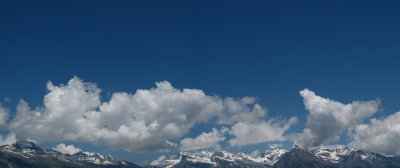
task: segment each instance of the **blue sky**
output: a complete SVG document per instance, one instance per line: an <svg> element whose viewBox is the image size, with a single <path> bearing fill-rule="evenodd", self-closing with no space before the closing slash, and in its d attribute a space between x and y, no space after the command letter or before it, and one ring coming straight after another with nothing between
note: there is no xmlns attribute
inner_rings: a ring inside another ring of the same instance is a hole
<svg viewBox="0 0 400 168"><path fill-rule="evenodd" d="M156 82L168 81L177 92L163 92L167 98L173 93L183 96L183 89L197 89L204 93L205 99L169 103L173 108L182 109L179 114L192 113L190 103L222 101L223 110L214 113L203 121L195 117L182 133L165 139L178 146L166 152L154 152L158 146L140 149L131 146L131 152L124 151L125 146L117 147L112 145L113 140L104 135L92 139L84 137L71 138L61 135L56 140L45 131L37 134L42 136L40 146L47 148L54 148L60 143L71 144L83 150L90 150L113 155L139 164L156 159L160 155L172 155L179 151L184 138L196 138L202 133L211 133L216 130L217 142L223 150L250 153L255 150L265 151L269 144L282 144L283 148L289 149L295 140L301 144L301 135L307 128L321 140L310 146L335 144L352 145L361 149L376 141L374 133L383 131L376 130L370 119L376 118L375 124L397 121L396 112L400 111L400 31L400 1L394 1L304 1L121 1L117 2L103 1L0 1L0 74L2 78L0 89L1 106L9 115L3 123L3 136L14 132L17 138L39 139L33 135L27 135L24 131L40 131L33 121L29 121L22 115L16 119L20 98L28 103L31 110L26 113L33 114L36 107L43 107L37 112L49 115L57 111L44 104L47 95L53 92L46 87L48 81L61 90L72 80L79 83L96 83L101 92L97 95L98 101L90 109L102 114L100 103L111 102L113 93L126 93L134 96L138 89L150 91L157 88ZM231 146L230 140L240 136L232 131L235 124L266 123L272 119L276 122L281 122L280 128L287 124L292 116L298 119L278 137L251 144ZM241 105L251 111L239 110L238 114L250 114L257 103L266 113L253 121L234 119L225 100L230 97L238 103L243 97L254 97L248 105ZM316 120L328 121L333 117L338 122L334 132L340 139L319 134L315 126L321 127ZM318 98L327 98L322 103L325 109L313 111L314 104L310 104L308 110L304 100L323 100ZM392 150L391 146L381 150L373 147L366 149L391 154L400 154L400 149ZM114 114L135 113L127 109L120 109ZM344 105L351 105L350 111L344 107L333 103L338 102ZM162 117L168 109L161 109L158 114ZM21 129L25 122L32 130ZM215 146L197 150L214 150ZM389 137L385 143L400 137ZM362 131L367 131L369 136L361 136ZM351 104L355 101L362 101L361 105ZM156 121L147 119L145 125ZM351 118L346 123L340 118ZM73 113L66 111L64 118ZM224 116L230 123L221 121ZM76 101L82 97L70 97ZM363 115L354 112L361 109ZM348 137L348 130L352 130L352 135ZM300 95L300 90L309 97ZM138 96L137 101L146 99ZM60 102L69 107L68 102ZM75 106L85 106L75 102ZM45 127L52 128L48 122ZM93 119L94 124L101 122ZM225 133L223 127L229 129ZM145 112L150 115L151 110Z"/></svg>

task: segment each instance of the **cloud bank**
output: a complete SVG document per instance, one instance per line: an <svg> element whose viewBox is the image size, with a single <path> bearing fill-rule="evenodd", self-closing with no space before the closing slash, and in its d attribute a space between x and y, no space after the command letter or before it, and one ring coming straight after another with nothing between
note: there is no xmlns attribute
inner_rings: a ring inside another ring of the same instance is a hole
<svg viewBox="0 0 400 168"><path fill-rule="evenodd" d="M305 107L310 113L307 117L307 122L305 128L301 134L295 134L291 136L295 142L305 147L316 147L322 144L330 141L339 139L338 135L346 129L354 128L357 124L362 124L364 120L368 118L377 112L380 104L380 100L362 101L355 101L349 104L344 104L327 98L323 98L317 95L313 92L307 89L300 91Z"/></svg>
<svg viewBox="0 0 400 168"><path fill-rule="evenodd" d="M139 89L133 94L122 92L113 93L108 102L100 102L100 95L101 89L94 83L85 82L81 79L74 77L65 85L54 86L50 81L47 85L48 92L44 97L43 106L32 109L27 102L21 99L18 104L15 117L8 123L9 110L0 104L0 125L12 132L4 137L0 137L0 145L15 143L17 139L21 140L42 141L64 141L87 142L106 145L112 149L122 149L135 152L148 151L167 151L172 149L189 150L210 149L219 150L221 142L226 141L231 147L266 142L292 140L296 143L308 148L320 146L329 141L338 140L339 134L346 130L352 131L350 135L353 140L348 146L378 152L389 155L400 155L400 148L396 145L400 135L400 112L391 115L380 119L371 119L369 124L363 124L364 120L370 117L378 111L380 104L380 100L360 101L344 104L327 98L323 98L308 89L300 91L306 110L310 112L307 118L307 122L302 133L285 135L286 131L298 121L297 116L287 119L267 118L268 109L257 104L255 97L246 97L234 99L230 97L222 98L215 95L206 95L202 90L194 89L175 89L169 82L165 81L156 83L156 87L149 89ZM185 137L196 125L202 123L213 124L217 126L209 132L205 131L196 137ZM70 145L60 144L55 149L64 153L73 153L81 150Z"/></svg>
<svg viewBox="0 0 400 168"><path fill-rule="evenodd" d="M55 86L51 82L47 83L48 94L44 96L43 107L32 108L22 99L17 106L17 114L10 123L8 127L10 131L14 132L17 138L22 140L27 139L38 141L65 141L88 142L105 144L114 149L121 149L138 152L143 151L166 151L180 147L184 150L194 150L202 148L217 147L219 142L224 140L223 132L214 130L209 133L204 133L195 138L187 138L182 140L179 146L175 142L186 135L196 124L205 123L223 124L227 126L232 126L229 131L235 138L230 141L232 146L264 142L272 140L283 140L283 133L298 119L293 117L288 121L266 120L267 109L256 103L254 97L246 97L237 99L206 95L202 90L194 89L186 89L180 90L173 87L169 82L165 81L156 83L156 88L147 89L138 89L135 94L120 92L113 93L111 99L107 102L100 102L100 94L101 90L96 84L86 82L74 76L66 85ZM244 133L247 129L250 133Z"/></svg>

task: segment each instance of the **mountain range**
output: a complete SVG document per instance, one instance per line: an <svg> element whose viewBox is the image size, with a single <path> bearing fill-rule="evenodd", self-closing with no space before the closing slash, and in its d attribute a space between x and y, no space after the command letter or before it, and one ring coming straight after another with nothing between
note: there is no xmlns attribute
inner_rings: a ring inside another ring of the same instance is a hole
<svg viewBox="0 0 400 168"><path fill-rule="evenodd" d="M192 168L196 167L201 168L284 168L302 167L313 168L339 168L343 167L366 168L377 168L396 167L400 168L400 157L396 156L387 156L377 153L360 150L350 149L346 147L334 148L323 148L307 149L295 144L292 149L288 151L274 147L269 149L256 158L251 157L243 153L231 153L223 151L213 152L205 152L193 153L181 152L174 156L167 157L153 161L151 164L144 166L147 168Z"/></svg>
<svg viewBox="0 0 400 168"><path fill-rule="evenodd" d="M192 153L186 152L180 152L176 155L167 157L163 156L147 165L143 167L147 168L241 168L288 168L297 167L320 168L326 167L333 168L337 167L372 168L400 167L400 157L396 156L388 156L377 153L343 147L333 148L321 148L307 149L295 144L290 151L284 150L277 147L270 148L259 156L255 158L240 152L236 153L232 153L224 151L210 152L204 151ZM84 152L80 151L72 155L64 154L52 149L42 149L33 142L22 141L18 141L14 144L0 146L0 168L65 168L79 168L83 167L92 168L139 168L142 166L123 160L114 159L111 155L105 155L93 152Z"/></svg>
<svg viewBox="0 0 400 168"><path fill-rule="evenodd" d="M103 155L98 153L90 152L84 152L80 151L72 155L66 154L61 153L55 150L49 149L44 150L32 142L22 141L18 141L14 144L10 145L6 145L0 146L0 168L58 168L62 167L75 168L83 168L81 167L90 168L140 168L140 166L124 160L120 160L114 159L109 155Z"/></svg>

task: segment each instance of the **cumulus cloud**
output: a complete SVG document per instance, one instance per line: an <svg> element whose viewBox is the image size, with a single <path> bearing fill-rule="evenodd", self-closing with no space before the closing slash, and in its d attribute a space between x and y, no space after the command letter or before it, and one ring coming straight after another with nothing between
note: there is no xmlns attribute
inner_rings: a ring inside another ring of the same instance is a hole
<svg viewBox="0 0 400 168"><path fill-rule="evenodd" d="M64 154L68 154L72 155L82 150L78 148L76 148L72 145L69 145L67 146L63 143L60 144L56 146L58 147L52 149L60 152Z"/></svg>
<svg viewBox="0 0 400 168"><path fill-rule="evenodd" d="M195 150L213 147L217 149L221 147L219 145L218 147L218 142L223 141L225 140L224 133L228 131L228 129L224 127L221 131L219 131L215 128L212 129L212 132L206 133L203 132L203 133L198 136L194 139L190 138L186 138L182 140L181 139L180 145L181 143L181 150L185 151L190 150Z"/></svg>
<svg viewBox="0 0 400 168"><path fill-rule="evenodd" d="M300 91L305 107L310 113L307 117L307 122L306 127L301 134L296 134L291 136L296 143L305 147L315 147L320 145L326 142L334 140L338 140L338 135L346 129L350 129L361 123L372 115L377 112L380 104L380 100L362 101L355 101L349 104L344 104L327 98L323 98L317 95L313 92L307 89Z"/></svg>
<svg viewBox="0 0 400 168"><path fill-rule="evenodd" d="M277 121L273 119L266 121L262 121L250 123L240 122L232 126L230 133L236 137L228 141L231 146L243 146L248 144L252 144L270 141L282 141L286 139L283 135L285 131L289 129L291 125L295 124L297 121L297 117L292 117L287 121Z"/></svg>
<svg viewBox="0 0 400 168"><path fill-rule="evenodd" d="M395 113L384 118L378 119L374 118L369 121L371 122L367 124L363 124L356 126L355 131L353 136L354 140L349 144L349 147L371 151L382 153L388 155L400 155L400 148L399 144L400 136L400 112Z"/></svg>
<svg viewBox="0 0 400 168"><path fill-rule="evenodd" d="M230 125L238 123L249 123L263 119L268 111L256 103L254 97L246 97L239 99L228 98L223 99L217 96L206 95L202 90L194 89L186 89L180 90L173 87L169 82L165 81L156 83L156 88L147 89L139 89L133 94L122 92L113 93L108 102L100 102L100 94L101 90L96 84L86 82L74 76L66 85L55 86L51 82L47 83L48 94L44 97L43 106L31 109L27 102L21 100L17 106L17 114L9 124L9 129L16 134L18 139L30 139L38 141L62 141L67 140L81 142L93 142L106 144L113 149L124 149L128 151L165 151L179 147L173 141L181 138L188 133L198 123L216 122L216 124L225 124ZM287 129L272 125L271 129ZM195 137L194 141L187 140L182 142L198 142ZM205 133L201 138L209 134ZM269 122L265 124L274 124Z"/></svg>
<svg viewBox="0 0 400 168"><path fill-rule="evenodd" d="M4 102L9 103L10 101L10 99L8 98L4 98Z"/></svg>

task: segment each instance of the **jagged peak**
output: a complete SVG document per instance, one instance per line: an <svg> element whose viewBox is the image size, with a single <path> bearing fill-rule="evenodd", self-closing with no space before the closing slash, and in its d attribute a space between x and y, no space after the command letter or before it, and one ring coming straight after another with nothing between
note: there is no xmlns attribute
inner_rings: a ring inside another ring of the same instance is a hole
<svg viewBox="0 0 400 168"><path fill-rule="evenodd" d="M282 149L279 148L281 147L270 147L270 148L261 154L262 159L264 157L274 157L275 154L277 158L278 157L279 157L285 153L289 151Z"/></svg>
<svg viewBox="0 0 400 168"><path fill-rule="evenodd" d="M17 140L17 142L11 145L18 149L30 149L41 150L41 148L33 142L27 141L23 141Z"/></svg>
<svg viewBox="0 0 400 168"><path fill-rule="evenodd" d="M293 147L295 149L307 150L307 149L303 147L298 144L294 144Z"/></svg>

